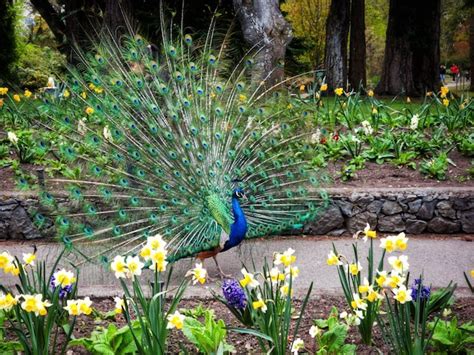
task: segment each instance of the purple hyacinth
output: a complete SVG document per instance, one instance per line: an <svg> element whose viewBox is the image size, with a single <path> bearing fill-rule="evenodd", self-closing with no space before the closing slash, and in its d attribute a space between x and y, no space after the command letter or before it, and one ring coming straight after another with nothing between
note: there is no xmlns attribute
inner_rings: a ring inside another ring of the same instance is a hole
<svg viewBox="0 0 474 355"><path fill-rule="evenodd" d="M246 303L247 299L245 293L243 289L239 284L237 280L229 279L224 281L222 288L223 294L229 306L231 306L237 309L243 309L246 307Z"/></svg>
<svg viewBox="0 0 474 355"><path fill-rule="evenodd" d="M418 296L418 290L420 287L420 300L427 300L430 296L431 291L430 287L424 286L422 283L422 281L420 277L419 279L415 279L413 284L411 288L411 295L413 299L413 300L417 300Z"/></svg>
<svg viewBox="0 0 474 355"><path fill-rule="evenodd" d="M67 286L60 288L59 294L59 298L62 299L66 298L68 294L72 291L72 285L67 285ZM53 291L53 293L56 289L54 276L52 276L50 281L50 285Z"/></svg>

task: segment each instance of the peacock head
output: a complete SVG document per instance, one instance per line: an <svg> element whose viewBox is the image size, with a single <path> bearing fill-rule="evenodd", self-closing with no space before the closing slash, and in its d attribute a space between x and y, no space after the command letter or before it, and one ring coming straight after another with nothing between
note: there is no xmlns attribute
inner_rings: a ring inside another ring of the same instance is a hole
<svg viewBox="0 0 474 355"><path fill-rule="evenodd" d="M245 199L247 198L243 189L239 187L240 188L236 188L233 192L233 198L241 199Z"/></svg>

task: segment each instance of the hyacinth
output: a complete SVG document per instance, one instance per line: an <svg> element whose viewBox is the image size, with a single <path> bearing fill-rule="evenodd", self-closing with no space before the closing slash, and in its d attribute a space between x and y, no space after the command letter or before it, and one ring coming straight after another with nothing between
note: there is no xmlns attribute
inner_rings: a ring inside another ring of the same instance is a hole
<svg viewBox="0 0 474 355"><path fill-rule="evenodd" d="M423 285L422 281L420 278L416 279L415 279L413 284L411 288L411 294L413 299L416 300L418 297L418 290L420 286L420 301L421 300L427 300L430 296L431 292L431 288ZM420 285L421 283L421 288Z"/></svg>
<svg viewBox="0 0 474 355"><path fill-rule="evenodd" d="M246 303L247 299L244 291L237 280L231 279L227 279L229 280L224 280L222 287L222 291L225 298L228 304L233 307L237 309L243 309L246 307Z"/></svg>
<svg viewBox="0 0 474 355"><path fill-rule="evenodd" d="M66 298L69 293L71 293L72 289L72 284L62 287L59 286L57 287L60 287L59 296L60 299L62 299ZM50 280L50 285L53 291L54 292L57 286L56 287L56 281L54 275L53 275Z"/></svg>

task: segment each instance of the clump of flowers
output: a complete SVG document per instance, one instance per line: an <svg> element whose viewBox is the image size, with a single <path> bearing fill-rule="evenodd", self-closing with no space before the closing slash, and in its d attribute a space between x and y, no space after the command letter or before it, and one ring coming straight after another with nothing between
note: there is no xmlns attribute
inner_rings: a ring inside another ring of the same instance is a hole
<svg viewBox="0 0 474 355"><path fill-rule="evenodd" d="M233 279L228 279L223 282L222 288L222 292L229 306L233 307L237 309L242 310L246 307L247 298L243 289L237 281Z"/></svg>

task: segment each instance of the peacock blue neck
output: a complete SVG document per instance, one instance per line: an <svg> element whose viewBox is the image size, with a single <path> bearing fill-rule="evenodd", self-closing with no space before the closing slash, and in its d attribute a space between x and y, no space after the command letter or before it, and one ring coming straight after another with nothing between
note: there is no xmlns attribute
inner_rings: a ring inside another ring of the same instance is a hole
<svg viewBox="0 0 474 355"><path fill-rule="evenodd" d="M239 199L235 197L232 197L232 209L234 217L234 223L245 222L246 224L246 219L243 211L240 205Z"/></svg>

